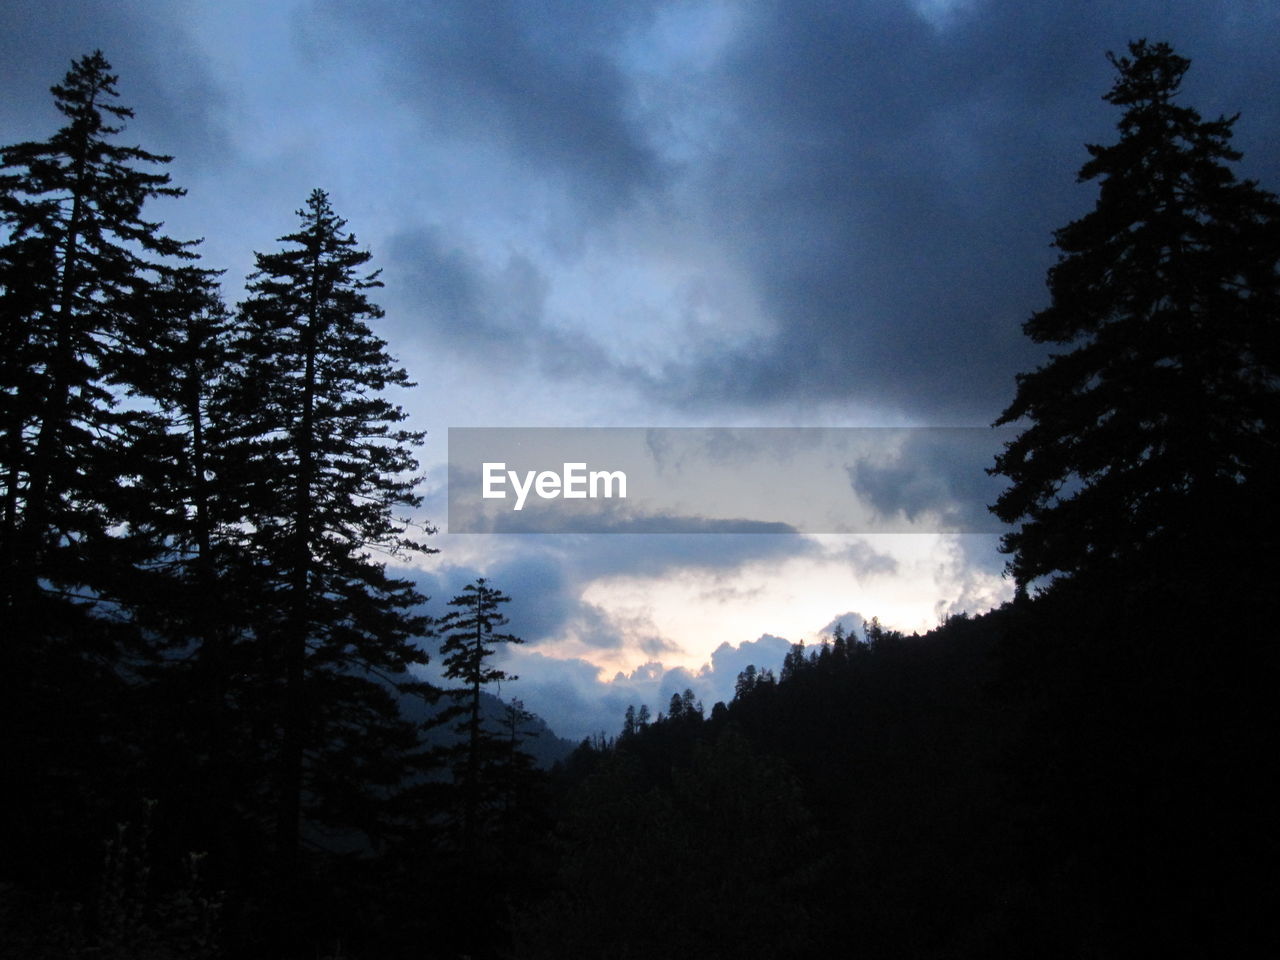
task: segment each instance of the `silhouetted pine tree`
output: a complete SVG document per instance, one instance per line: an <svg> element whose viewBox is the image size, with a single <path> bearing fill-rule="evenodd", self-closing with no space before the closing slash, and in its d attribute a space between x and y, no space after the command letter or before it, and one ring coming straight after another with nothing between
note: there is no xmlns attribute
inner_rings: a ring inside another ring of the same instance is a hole
<svg viewBox="0 0 1280 960"><path fill-rule="evenodd" d="M1237 180L1229 165L1241 156L1229 146L1234 117L1207 121L1175 100L1189 62L1163 43L1137 41L1127 57L1110 57L1120 76L1105 99L1125 110L1116 144L1087 147L1092 158L1080 171L1080 180L1100 182L1096 209L1054 235L1061 259L1048 275L1052 302L1023 327L1033 341L1067 346L1036 371L1018 376L1017 395L997 424L1027 423L1025 431L998 456L994 470L1012 481L992 509L1001 519L1021 526L1003 538L1010 570L1021 584L1056 573L1072 573L1132 556L1157 538L1166 547L1189 541L1201 549L1226 532L1256 527L1269 514L1278 476L1277 405L1280 400L1280 282L1280 203L1250 180Z"/></svg>
<svg viewBox="0 0 1280 960"><path fill-rule="evenodd" d="M791 645L784 659L781 670L781 680L785 682L794 678L803 672L808 664L806 657L806 648L803 640Z"/></svg>
<svg viewBox="0 0 1280 960"><path fill-rule="evenodd" d="M169 238L142 214L148 200L182 195L160 168L171 158L114 142L133 112L117 103L116 77L100 51L76 60L52 94L67 123L46 141L21 143L0 149L0 472L4 496L0 527L0 607L8 636L2 676L7 777L21 787L8 795L21 808L27 796L42 822L70 838L90 827L86 796L104 793L133 763L119 760L132 738L121 723L124 656L146 647L130 619L140 594L139 570L160 552L145 489L159 420L148 396L150 353L167 320L153 303L178 264L195 256L189 244ZM6 818L11 832L41 841L22 814Z"/></svg>
<svg viewBox="0 0 1280 960"><path fill-rule="evenodd" d="M734 701L742 700L751 695L757 686L757 669L754 664L750 664L738 674L735 684Z"/></svg>
<svg viewBox="0 0 1280 960"><path fill-rule="evenodd" d="M680 721L684 718L685 708L685 703L679 693L673 693L669 702L667 719L674 722Z"/></svg>
<svg viewBox="0 0 1280 960"><path fill-rule="evenodd" d="M414 767L418 729L400 718L396 692L428 690L407 672L428 657L413 641L428 634L428 620L413 610L424 600L411 583L388 575L385 560L431 550L410 537L396 510L418 506L413 450L424 436L399 427L406 414L381 394L389 387L412 385L367 323L383 315L365 292L379 285L376 274L360 275L371 254L359 250L323 191L315 190L300 212L300 229L282 239L285 250L259 255L239 324L236 359L223 408L232 433L226 438L219 482L239 485L233 501L242 514L228 528L236 549L252 560L254 580L241 592L256 651L256 670L238 694L240 705L267 736L273 781L275 839L282 876L292 879L305 824L360 830L375 838L387 827L382 799Z"/></svg>
<svg viewBox="0 0 1280 960"><path fill-rule="evenodd" d="M174 272L156 298L155 309L166 314L162 337L152 346L153 380L149 390L164 418L164 428L150 437L152 472L139 488L150 504L153 527L165 550L140 580L147 597L138 606L138 624L152 639L157 655L142 674L152 682L141 693L153 724L144 746L148 769L147 796L159 799L164 809L183 812L171 839L181 850L200 849L212 853L208 868L221 883L230 871L241 881L254 870L245 859L257 861L262 838L237 850L232 836L244 833L244 814L254 810L261 819L263 785L253 772L262 753L262 737L247 722L244 687L254 685L261 672L247 618L262 580L245 545L246 491L228 461L230 438L237 434L236 411L228 392L242 363L236 320L222 302L215 273L191 267Z"/></svg>
<svg viewBox="0 0 1280 960"><path fill-rule="evenodd" d="M448 602L453 609L438 624L444 637L441 652L446 678L463 682L465 687L448 691L456 703L446 714L451 718L461 718L455 728L462 738L454 753L452 765L456 782L461 790L463 849L468 852L474 851L487 807L492 800L486 787L488 769L502 752L502 735L486 728L481 717L481 691L487 684L518 679L491 664L498 643L523 643L517 636L496 632L509 621L500 611L500 605L510 602L510 597L488 584L485 578L479 578Z"/></svg>
<svg viewBox="0 0 1280 960"><path fill-rule="evenodd" d="M1280 377L1280 204L1275 196L1233 173L1232 116L1208 121L1176 99L1189 63L1166 44L1139 41L1111 60L1119 75L1105 99L1124 110L1115 144L1091 147L1079 179L1100 185L1095 209L1055 234L1060 259L1048 274L1052 303L1023 326L1033 340L1065 347L1037 370L1019 377L1017 395L998 422L1026 425L998 458L994 470L1012 481L992 510L1018 528L1002 542L1018 585L1055 578L1034 602L1018 604L1001 684L1025 716L1010 766L1029 807L1036 807L1033 870L1048 929L1069 929L1090 914L1089 949L1116 952L1238 952L1266 922L1250 878L1272 851L1256 844L1270 815L1257 800L1275 752L1258 732L1274 728L1275 646L1271 641L1280 450L1276 432Z"/></svg>
<svg viewBox="0 0 1280 960"><path fill-rule="evenodd" d="M625 739L636 735L638 731L636 716L636 709L634 705L628 705L624 714L624 722L621 737Z"/></svg>
<svg viewBox="0 0 1280 960"><path fill-rule="evenodd" d="M838 623L833 632L833 638L831 655L837 665L847 664L849 657L849 649L851 641L847 638L842 624ZM852 642L856 642L856 638Z"/></svg>
<svg viewBox="0 0 1280 960"><path fill-rule="evenodd" d="M194 257L188 245L160 234L160 224L142 219L142 209L148 199L179 196L185 191L169 186L169 174L145 170L172 158L112 143L133 111L115 103L117 80L100 51L75 61L62 84L52 88L58 108L69 122L47 141L22 143L2 149L0 212L5 227L3 313L6 352L3 414L5 601L10 610L35 601L41 589L98 592L103 573L103 544L121 538L121 492L138 472L128 455L132 439L155 426L152 419L118 402L121 391L137 386L141 359L159 333L146 306L176 258Z"/></svg>

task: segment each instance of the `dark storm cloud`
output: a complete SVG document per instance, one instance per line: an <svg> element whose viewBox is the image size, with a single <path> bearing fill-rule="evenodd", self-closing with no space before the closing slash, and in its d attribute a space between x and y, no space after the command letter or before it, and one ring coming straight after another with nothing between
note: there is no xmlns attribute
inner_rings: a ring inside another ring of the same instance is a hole
<svg viewBox="0 0 1280 960"><path fill-rule="evenodd" d="M853 569L858 576L865 579L880 576L891 576L899 572L899 562L892 556L875 550L871 544L864 540L854 540L841 549L837 555L839 560Z"/></svg>
<svg viewBox="0 0 1280 960"><path fill-rule="evenodd" d="M1243 110L1254 134L1240 141L1262 147L1256 131L1274 128L1269 92L1280 60L1276 8L1268 5L1190 2L979 2L961 5L946 27L934 26L905 3L760 4L727 69L737 132L724 143L709 186L727 242L736 246L755 276L778 334L769 341L673 370L665 389L709 406L839 396L894 405L932 423L988 423L1011 398L1013 374L1034 364L1039 356L1021 337L1020 322L1044 303L1043 276L1052 259L1051 232L1093 205L1093 188L1074 186L1075 172L1086 158L1082 141L1110 141L1119 113L1100 101L1113 76L1103 53L1142 35L1168 40L1195 61L1186 101L1213 110ZM1273 145L1268 156L1254 158L1275 187L1278 162Z"/></svg>
<svg viewBox="0 0 1280 960"><path fill-rule="evenodd" d="M441 0L428 4L393 3L386 0L319 0L314 7L335 31L363 34L384 54L388 85L442 138L478 134L506 147L524 165L565 178L574 195L598 206L612 208L661 177L661 166L635 119L629 80L615 60L618 37L654 4L618 4L579 0L522 3L517 0Z"/></svg>
<svg viewBox="0 0 1280 960"><path fill-rule="evenodd" d="M613 212L640 191L680 187L669 228L679 231L685 216L716 225L718 240L748 272L774 334L689 353L656 377L611 360L597 344L543 322L538 271L516 259L501 274L486 273L428 236L404 238L423 247L416 283L455 339L490 346L548 374L622 380L662 404L709 412L791 401L846 399L894 407L927 424L988 424L1012 398L1013 376L1044 357L1019 331L1027 315L1045 304L1044 273L1053 260L1051 232L1091 207L1095 189L1074 184L1086 142L1112 140L1118 113L1099 99L1113 79L1105 54L1140 36L1168 40L1195 61L1185 99L1206 113L1244 111L1237 142L1251 152L1243 170L1275 186L1280 160L1267 135L1278 119L1268 92L1280 62L1280 17L1274 5L1193 0L1104 0L1083 5L1036 0L973 0L934 22L905 0L737 4L734 40L694 83L716 121L694 139L703 147L672 169L655 157L663 119L636 106L640 81L624 50L650 24L656 4L524 2L405 4L319 3L332 30L357 30L383 58L389 85L442 137L482 138L538 177L560 177L576 200ZM688 95L689 77L644 77L653 103ZM500 307L527 280L526 323Z"/></svg>
<svg viewBox="0 0 1280 960"><path fill-rule="evenodd" d="M564 639L570 628L586 645L600 649L614 649L622 646L623 631L598 608L579 599L583 584L572 577L562 557L553 553L516 551L514 556L480 569L466 565L450 566L436 573L411 573L420 590L429 596L426 612L438 619L450 611L449 600L461 594L465 586L483 575L489 584L512 598L502 609L511 622L503 630L520 637L529 646ZM507 655L500 651L499 660Z"/></svg>
<svg viewBox="0 0 1280 960"><path fill-rule="evenodd" d="M175 8L112 0L14 0L0 5L0 59L4 75L4 97L0 99L0 121L5 131L0 140L45 139L65 120L55 109L48 87L60 82L74 59L101 49L119 77L120 104L133 108L136 115L121 138L122 142L139 143L152 152L173 154L185 167L201 169L226 160L228 147L215 113L224 96L204 59L185 32Z"/></svg>
<svg viewBox="0 0 1280 960"><path fill-rule="evenodd" d="M440 228L425 226L395 234L390 241L386 279L389 287L388 304L396 308L393 312L412 318L414 328L404 333L436 346L444 345L457 355L484 362L487 367L519 370L531 365L548 377L559 379L598 375L607 369L626 375L594 339L558 329L546 321L545 308L548 280L527 258L513 254L500 269L488 266L462 243L450 239Z"/></svg>
<svg viewBox="0 0 1280 960"><path fill-rule="evenodd" d="M882 518L902 518L915 523L931 517L940 529L973 533L1003 532L1004 527L987 509L999 495L1006 481L986 474L986 469L991 466L1002 442L1014 439L1015 431L1009 428L988 430L949 429L904 431L905 442L891 459L864 457L846 469L856 495L873 506Z"/></svg>
<svg viewBox="0 0 1280 960"><path fill-rule="evenodd" d="M528 708L547 721L557 735L575 740L602 733L611 736L616 735L627 705L635 701L632 690L601 684L597 678L598 669L587 661L551 659L535 653L521 657L519 685L513 688L512 695L520 697Z"/></svg>
<svg viewBox="0 0 1280 960"><path fill-rule="evenodd" d="M436 573L415 572L408 574L416 580L419 589L428 596L427 612L438 620L450 610L449 601L462 593L464 587L482 575L492 585L513 599L501 609L512 622L506 630L532 643L558 638L570 620L592 616L578 600L578 586L569 580L564 566L545 556L529 553L498 563L483 571L469 566L449 566ZM601 636L600 646L617 646L618 640L608 638L605 624L598 622L595 632Z"/></svg>

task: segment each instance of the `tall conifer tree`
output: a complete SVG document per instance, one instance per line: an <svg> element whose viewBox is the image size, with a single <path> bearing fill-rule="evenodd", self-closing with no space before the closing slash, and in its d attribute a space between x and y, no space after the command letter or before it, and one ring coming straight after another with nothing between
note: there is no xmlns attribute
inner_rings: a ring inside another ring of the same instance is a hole
<svg viewBox="0 0 1280 960"><path fill-rule="evenodd" d="M153 638L157 653L144 674L153 681L146 695L163 734L151 741L147 752L156 771L148 792L172 809L182 809L187 847L212 850L216 869L227 869L237 860L229 841L238 810L255 790L246 772L261 749L236 709L244 679L253 675L255 667L245 615L258 580L244 548L241 524L246 514L243 488L226 464L234 413L226 395L237 365L236 319L222 302L215 272L191 267L174 271L155 300L155 310L163 314L162 336L153 346L150 390L164 425L149 438L151 470L139 487L149 504L154 534L165 550L142 579L147 601L138 603L137 624Z"/></svg>
<svg viewBox="0 0 1280 960"><path fill-rule="evenodd" d="M182 195L159 168L172 158L112 142L133 111L116 103L116 77L100 51L75 61L63 82L52 89L57 107L69 122L47 141L22 143L0 150L0 213L5 231L3 254L4 415L0 419L4 465L3 557L6 606L25 624L36 618L32 608L45 588L97 599L112 589L103 576L119 567L122 524L132 520L121 497L140 471L129 451L133 441L154 428L154 419L118 403L121 392L136 388L141 359L157 336L147 304L178 258L194 258L188 244L163 236L159 223L143 220L142 208L149 199Z"/></svg>
<svg viewBox="0 0 1280 960"><path fill-rule="evenodd" d="M1280 476L1276 430L1280 385L1280 202L1254 182L1236 179L1230 165L1241 157L1230 145L1234 117L1208 121L1176 99L1189 62L1163 43L1130 43L1128 57L1110 56L1119 76L1105 99L1123 110L1119 141L1109 146L1091 145L1079 179L1100 183L1096 209L1055 233L1059 261L1048 274L1052 303L1023 327L1033 340L1067 347L1038 369L1018 377L1017 397L996 423L1027 425L997 459L994 471L1012 481L992 509L1001 519L1021 526L1003 538L1011 571L1020 584L1057 573L1075 573L1153 553L1146 548L1157 542L1177 553L1196 555L1225 535L1274 527L1274 490Z"/></svg>
<svg viewBox="0 0 1280 960"><path fill-rule="evenodd" d="M388 575L385 560L430 550L407 533L407 522L396 512L417 507L414 449L424 436L399 426L407 415L381 394L388 388L412 385L367 323L384 315L366 292L380 285L376 274L360 273L369 260L319 189L299 212L300 228L282 239L285 250L257 256L257 272L250 278L249 299L242 304L237 363L227 402L228 421L235 424L222 469L241 485L243 548L256 565L258 584L246 600L260 660L260 689L244 693L267 712L275 738L274 827L281 871L293 876L305 821L375 832L383 826L379 795L401 782L417 749L417 729L400 718L395 693L426 688L407 673L427 656L413 641L429 632L426 618L413 610L424 600L410 582Z"/></svg>
<svg viewBox="0 0 1280 960"><path fill-rule="evenodd" d="M448 714L462 718L455 728L462 737L454 765L455 780L462 790L463 847L469 852L475 848L486 801L485 772L502 752L501 736L485 728L482 718L481 690L489 684L518 679L490 663L498 644L523 642L518 636L497 632L509 622L499 608L511 599L484 578L479 578L448 602L452 609L439 623L445 638L441 650L446 677L465 683L465 687L451 692L456 704Z"/></svg>
<svg viewBox="0 0 1280 960"><path fill-rule="evenodd" d="M44 823L68 843L90 824L99 804L133 765L120 761L136 740L123 721L126 656L149 639L130 623L139 594L138 571L160 551L143 491L159 419L147 394L150 352L165 319L154 303L174 270L195 255L188 244L168 237L142 213L149 201L182 195L162 169L171 158L117 143L132 110L118 103L117 79L100 51L76 60L52 93L66 124L49 138L0 148L0 485L0 607L7 635L0 675L7 776L16 786L5 794L20 810L5 820L32 845L51 842L30 824ZM41 855L56 861L58 837Z"/></svg>

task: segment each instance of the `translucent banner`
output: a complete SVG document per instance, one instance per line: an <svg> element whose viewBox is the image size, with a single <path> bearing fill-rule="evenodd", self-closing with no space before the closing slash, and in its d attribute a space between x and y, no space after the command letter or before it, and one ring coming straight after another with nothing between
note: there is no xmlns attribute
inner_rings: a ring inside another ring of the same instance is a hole
<svg viewBox="0 0 1280 960"><path fill-rule="evenodd" d="M992 533L1005 529L987 510L1005 483L986 474L1002 444L1016 436L1012 429L947 428L450 428L448 432L448 531L454 533Z"/></svg>

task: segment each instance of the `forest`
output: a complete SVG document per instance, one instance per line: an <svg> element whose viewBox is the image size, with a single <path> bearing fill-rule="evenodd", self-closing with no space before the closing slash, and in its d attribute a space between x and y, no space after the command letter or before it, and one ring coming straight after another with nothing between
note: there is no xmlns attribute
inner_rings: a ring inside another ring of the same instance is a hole
<svg viewBox="0 0 1280 960"><path fill-rule="evenodd" d="M17 958L830 957L1265 955L1274 941L1275 870L1276 662L1274 612L1280 480L1280 200L1233 173L1232 116L1208 121L1178 98L1189 61L1166 44L1135 41L1112 60L1118 139L1090 147L1079 179L1096 185L1096 207L1055 233L1048 305L1025 321L1026 336L1053 349L1044 365L1022 374L999 422L1021 429L990 468L1008 483L992 510L1009 527L1001 546L1018 593L1002 607L909 636L874 621L742 671L731 702L702 705L689 690L654 715L642 704L552 766L534 760L534 739L550 735L518 700L494 701L509 605L537 604L481 577L433 607L406 572L436 531L417 520L420 434L395 399L415 387L380 335L379 274L322 189L305 196L293 231L259 254L240 303L223 301L223 275L145 214L149 201L183 195L164 170L171 158L129 145L114 70L100 51L79 58L51 92L65 124L47 139L0 149L0 472L2 479L4 814L0 824L0 955ZM422 679L429 659L451 685Z"/></svg>

